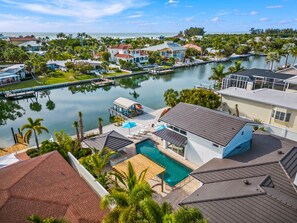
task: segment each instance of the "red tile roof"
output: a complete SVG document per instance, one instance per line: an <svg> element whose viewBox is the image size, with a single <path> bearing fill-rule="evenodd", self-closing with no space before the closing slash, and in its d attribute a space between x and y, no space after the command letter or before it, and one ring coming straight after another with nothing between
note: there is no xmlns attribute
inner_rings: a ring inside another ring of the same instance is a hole
<svg viewBox="0 0 297 223"><path fill-rule="evenodd" d="M202 50L201 47L194 44L187 44L182 47L189 48L193 48L197 50L197 51L201 51Z"/></svg>
<svg viewBox="0 0 297 223"><path fill-rule="evenodd" d="M38 40L34 37L9 37L9 38L11 42L16 41L34 41Z"/></svg>
<svg viewBox="0 0 297 223"><path fill-rule="evenodd" d="M133 56L126 54L116 54L115 57L127 59L130 58L135 58Z"/></svg>
<svg viewBox="0 0 297 223"><path fill-rule="evenodd" d="M100 199L97 195L78 174L63 158L58 152L55 151L29 160L19 162L4 168L0 169L0 222L12 223L21 222L25 222L26 217L35 214L44 217L62 217L71 222L100 222L107 212L100 210Z"/></svg>
<svg viewBox="0 0 297 223"><path fill-rule="evenodd" d="M112 46L108 48L112 49L121 49L126 50L132 48L132 45L130 44L121 44L117 46Z"/></svg>

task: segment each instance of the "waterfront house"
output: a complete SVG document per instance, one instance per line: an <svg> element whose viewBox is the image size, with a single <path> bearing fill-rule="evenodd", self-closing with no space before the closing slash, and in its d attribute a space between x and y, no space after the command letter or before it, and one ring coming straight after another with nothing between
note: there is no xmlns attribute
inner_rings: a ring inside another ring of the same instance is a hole
<svg viewBox="0 0 297 223"><path fill-rule="evenodd" d="M278 222L284 222L293 223L297 222L297 195L296 191L297 180L296 176L297 168L297 143L286 139L270 135L266 133L256 132L253 136L251 149L246 153L223 159L214 158L191 173L191 176L200 181L203 185L181 202L181 206L188 206L198 208L207 219L209 223L217 223L226 222L230 223L245 222L263 223Z"/></svg>
<svg viewBox="0 0 297 223"><path fill-rule="evenodd" d="M24 42L18 45L20 47L24 47L29 51L39 51L41 48L41 44L39 43L36 42L38 41L26 41L28 42Z"/></svg>
<svg viewBox="0 0 297 223"><path fill-rule="evenodd" d="M25 42L32 41L36 41L38 40L34 37L30 36L24 36L26 37L19 36L21 37L9 37L9 39L8 39L10 43L14 45L18 45Z"/></svg>
<svg viewBox="0 0 297 223"><path fill-rule="evenodd" d="M267 131L285 137L292 139L297 141L297 94L295 93L270 89L266 89L248 90L241 88L232 87L219 91L222 96L222 109L227 112L235 114L237 108L240 116L252 119L256 119L260 121L265 124Z"/></svg>
<svg viewBox="0 0 297 223"><path fill-rule="evenodd" d="M248 89L270 88L273 89L285 91L286 90L291 91L297 88L294 83L287 83L286 81L296 76L291 74L286 73L274 72L270 70L254 68L230 74L224 78L223 77L222 90L230 87L234 87Z"/></svg>
<svg viewBox="0 0 297 223"><path fill-rule="evenodd" d="M0 169L0 195L1 199L0 206L0 222L12 223L25 222L27 217L35 214L44 218L48 217L63 218L69 222L79 223L80 222L101 222L107 212L100 209L100 202L101 198L95 192L80 176L58 152L54 151L25 161L20 161L16 163Z"/></svg>
<svg viewBox="0 0 297 223"><path fill-rule="evenodd" d="M121 45L109 47L108 49L107 49L111 56L109 61L116 62L118 65L120 60L123 60L127 62L140 63L140 64L147 63L148 61L148 55L140 50L138 49L133 49L132 45L130 44L119 44Z"/></svg>
<svg viewBox="0 0 297 223"><path fill-rule="evenodd" d="M23 79L27 77L26 76L27 73L24 67L24 64L17 64L5 68L1 70L0 71L0 86L3 85L7 85L19 82Z"/></svg>
<svg viewBox="0 0 297 223"><path fill-rule="evenodd" d="M186 49L191 48L197 50L199 52L203 51L201 50L203 49L199 46L194 44L187 44L182 47L185 47Z"/></svg>
<svg viewBox="0 0 297 223"><path fill-rule="evenodd" d="M52 70L59 70L66 71L68 70L65 65L65 63L69 62L73 62L75 64L84 63L82 64L87 64L91 65L94 69L100 69L101 62L99 61L92 60L88 59L89 60L55 60L57 61L52 60L48 61L47 64L48 68Z"/></svg>
<svg viewBox="0 0 297 223"><path fill-rule="evenodd" d="M159 119L168 126L164 129L153 133L164 141L164 148L169 149L181 155L186 159L200 165L205 163L213 158L218 158L222 159L228 157L245 152L250 148L254 123L249 120L229 115L222 112L213 110L195 105L183 103L179 103Z"/></svg>
<svg viewBox="0 0 297 223"><path fill-rule="evenodd" d="M183 61L185 57L185 53L186 49L185 47L181 46L177 43L175 43L172 41L165 41L164 43L159 45L147 47L141 50L147 53L150 52L159 52L162 57L167 58L167 59L172 57L178 60L179 61Z"/></svg>
<svg viewBox="0 0 297 223"><path fill-rule="evenodd" d="M126 98L120 97L113 102L113 108L112 106L109 110L110 115L112 116L131 117L132 117L143 114L143 109L142 105L137 102L131 100Z"/></svg>

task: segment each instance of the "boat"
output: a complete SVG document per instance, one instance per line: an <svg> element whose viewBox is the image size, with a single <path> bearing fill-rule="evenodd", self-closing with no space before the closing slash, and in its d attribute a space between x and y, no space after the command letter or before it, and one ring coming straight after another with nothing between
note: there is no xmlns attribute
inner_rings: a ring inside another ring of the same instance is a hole
<svg viewBox="0 0 297 223"><path fill-rule="evenodd" d="M16 99L14 100L19 99L26 98L35 97L35 92L33 91L25 91L23 92L15 93L9 92L4 94L5 98L10 99Z"/></svg>
<svg viewBox="0 0 297 223"><path fill-rule="evenodd" d="M155 68L156 69L152 69L148 72L151 74L156 75L162 75L172 73L174 73L174 69Z"/></svg>

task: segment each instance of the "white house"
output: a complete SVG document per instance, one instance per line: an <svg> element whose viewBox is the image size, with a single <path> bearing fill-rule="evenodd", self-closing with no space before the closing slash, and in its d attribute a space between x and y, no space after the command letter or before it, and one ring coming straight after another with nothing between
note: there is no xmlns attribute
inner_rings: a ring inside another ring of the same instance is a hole
<svg viewBox="0 0 297 223"><path fill-rule="evenodd" d="M183 61L185 57L185 53L186 49L185 47L181 46L177 43L175 43L172 41L165 41L164 43L159 45L147 47L142 49L142 51L147 52L159 52L162 57L168 58L172 57L178 60L179 61Z"/></svg>
<svg viewBox="0 0 297 223"><path fill-rule="evenodd" d="M41 44L39 43L36 42L38 41L26 41L28 42L24 42L18 45L20 47L24 47L29 51L39 51L41 48Z"/></svg>
<svg viewBox="0 0 297 223"><path fill-rule="evenodd" d="M110 61L115 62L119 65L119 61L122 60L130 62L143 64L148 62L148 55L140 50L138 49L133 49L131 44L121 44L117 46L110 47L107 49L111 56L110 59Z"/></svg>
<svg viewBox="0 0 297 223"><path fill-rule="evenodd" d="M250 120L229 115L222 112L209 109L191 104L179 103L163 116L159 119L167 125L167 128L161 130L154 133L157 136L163 139L165 149L170 149L182 156L186 159L199 165L203 164L214 158L221 158L221 159L245 152L250 149L254 123Z"/></svg>
<svg viewBox="0 0 297 223"><path fill-rule="evenodd" d="M8 67L1 70L0 71L0 85L6 85L16 83L20 81L26 77L26 71L24 67L24 64L17 64Z"/></svg>

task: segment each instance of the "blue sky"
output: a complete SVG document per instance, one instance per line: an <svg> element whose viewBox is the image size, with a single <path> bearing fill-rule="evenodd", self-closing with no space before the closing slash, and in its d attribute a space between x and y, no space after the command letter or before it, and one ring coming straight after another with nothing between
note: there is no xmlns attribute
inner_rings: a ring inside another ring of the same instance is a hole
<svg viewBox="0 0 297 223"><path fill-rule="evenodd" d="M0 0L0 32L99 32L112 32L116 33L123 32L177 32L191 26L204 27L208 33L228 32L247 32L251 27L260 28L297 28L297 0L184 0Z"/></svg>

